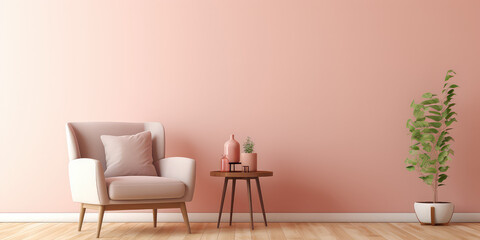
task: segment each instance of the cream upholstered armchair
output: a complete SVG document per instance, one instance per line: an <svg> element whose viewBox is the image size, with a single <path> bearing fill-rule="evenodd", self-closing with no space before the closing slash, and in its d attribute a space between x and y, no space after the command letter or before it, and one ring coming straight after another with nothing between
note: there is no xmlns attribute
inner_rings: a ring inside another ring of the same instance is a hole
<svg viewBox="0 0 480 240"><path fill-rule="evenodd" d="M156 228L157 216L157 209L166 208L180 208L189 233L190 229L185 202L192 201L195 185L195 160L181 157L173 157L165 158L165 142L163 125L157 122L137 123L102 122L75 122L66 124L67 139L69 158L69 176L73 201L81 203L78 231L81 229L86 208L99 210L97 230L97 238L99 238L104 212L108 210L153 209L153 224ZM150 131L152 136L153 163L158 176L125 176L105 178L104 173L106 169L106 160L104 147L101 140L101 135L110 135L119 136L136 134L144 131Z"/></svg>

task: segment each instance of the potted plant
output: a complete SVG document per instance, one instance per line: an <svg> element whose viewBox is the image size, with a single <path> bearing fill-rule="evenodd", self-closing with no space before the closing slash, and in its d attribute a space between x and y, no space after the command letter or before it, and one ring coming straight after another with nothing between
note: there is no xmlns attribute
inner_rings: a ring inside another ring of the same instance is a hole
<svg viewBox="0 0 480 240"><path fill-rule="evenodd" d="M456 73L450 69L446 74L444 86L440 96L430 93L426 93L421 96L426 100L419 103L412 102L411 106L413 109L413 119L408 119L406 125L409 130L413 143L410 147L410 157L405 160L407 171L417 171L420 175L420 179L432 188L433 192L433 202L415 202L414 207L416 215L420 223L425 224L448 224L453 214L454 206L452 202L438 202L438 188L445 185L445 181L448 177L446 173L449 168L447 164L454 152L451 148L451 143L454 139L450 135L451 127L452 123L457 121L455 117L456 113L452 110L455 105L452 100L455 95L455 89L458 85L449 83Z"/></svg>
<svg viewBox="0 0 480 240"><path fill-rule="evenodd" d="M242 164L242 166L247 166L249 167L249 171L257 171L257 153L254 153L254 143L249 136L247 138L243 145L244 153L241 153L240 160Z"/></svg>

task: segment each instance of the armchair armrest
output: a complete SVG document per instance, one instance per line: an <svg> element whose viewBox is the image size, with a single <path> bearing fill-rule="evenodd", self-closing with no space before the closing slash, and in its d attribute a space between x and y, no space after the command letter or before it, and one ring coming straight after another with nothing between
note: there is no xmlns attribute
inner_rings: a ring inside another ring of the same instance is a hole
<svg viewBox="0 0 480 240"><path fill-rule="evenodd" d="M185 202L191 201L193 197L195 187L196 169L196 164L194 159L187 158L181 157L170 157L153 161L155 165L159 172L159 176L164 177L171 178L175 178L183 182L186 186L186 190L184 198Z"/></svg>
<svg viewBox="0 0 480 240"><path fill-rule="evenodd" d="M86 158L80 158L69 161L69 175L72 197L73 201L77 202L93 204L106 204L109 202L109 198L107 192L103 168L100 161L94 159Z"/></svg>

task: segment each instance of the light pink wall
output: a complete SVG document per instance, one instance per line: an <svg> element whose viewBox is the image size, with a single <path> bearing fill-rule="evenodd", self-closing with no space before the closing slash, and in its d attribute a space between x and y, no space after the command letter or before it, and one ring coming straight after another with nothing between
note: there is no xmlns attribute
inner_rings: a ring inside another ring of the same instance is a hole
<svg viewBox="0 0 480 240"><path fill-rule="evenodd" d="M0 8L0 212L72 212L78 209L70 198L64 125L68 121L160 121L167 127L167 156L185 156L197 159L197 187L194 200L189 206L190 212L214 212L218 210L222 180L209 177L209 171L218 169L224 143L233 132L242 140L251 135L257 144L260 169L274 170L275 176L262 182L268 212L411 212L414 200L430 200L431 192L415 175L403 169L410 141L405 126L411 100L426 91L439 91L446 70L453 68L458 72L458 123L454 132L456 152L447 185L440 192L441 200L455 202L457 212L480 212L480 162L478 158L480 124L480 1L354 1L223 1L176 1L150 0L128 1L107 0L99 1L25 1L1 0ZM237 191L239 211L246 211L245 186L241 184Z"/></svg>

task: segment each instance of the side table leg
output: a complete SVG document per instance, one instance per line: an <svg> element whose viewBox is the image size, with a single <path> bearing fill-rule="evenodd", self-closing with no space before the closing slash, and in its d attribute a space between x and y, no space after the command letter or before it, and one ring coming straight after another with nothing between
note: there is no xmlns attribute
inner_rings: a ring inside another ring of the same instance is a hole
<svg viewBox="0 0 480 240"><path fill-rule="evenodd" d="M253 231L254 229L253 216L252 199L251 192L251 188L250 179L247 178L246 180L247 184L247 189L249 201L250 209L250 217L251 227Z"/></svg>
<svg viewBox="0 0 480 240"><path fill-rule="evenodd" d="M220 223L221 219L225 197L225 195L228 183L228 178L225 178L224 183L224 185L222 195L221 203L220 207L218 220L217 224L217 228L219 228Z"/></svg>
<svg viewBox="0 0 480 240"><path fill-rule="evenodd" d="M233 178L232 187L231 203L230 216L230 220L229 224L231 227L232 223L233 212L234 200L235 188L236 184L236 180L237 179Z"/></svg>
<svg viewBox="0 0 480 240"><path fill-rule="evenodd" d="M157 214L158 216L157 211L157 210L155 207L153 210L153 225L155 229L157 226Z"/></svg>
<svg viewBox="0 0 480 240"><path fill-rule="evenodd" d="M257 178L255 178L257 186L258 193L261 205L263 215L265 226L267 226L267 222L265 210L263 200L260 184L258 176Z"/></svg>

